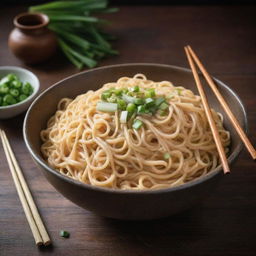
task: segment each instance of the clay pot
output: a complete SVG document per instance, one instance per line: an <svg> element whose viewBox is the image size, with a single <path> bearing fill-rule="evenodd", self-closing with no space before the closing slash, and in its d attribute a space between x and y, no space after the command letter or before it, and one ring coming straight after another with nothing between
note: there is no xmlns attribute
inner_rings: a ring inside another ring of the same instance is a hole
<svg viewBox="0 0 256 256"><path fill-rule="evenodd" d="M24 62L28 64L34 64L42 62L48 59L55 53L57 46L57 40L54 33L47 28L49 21L48 16L40 13L22 13L14 18L14 23L15 27L10 34L8 43L9 47L15 56Z"/></svg>

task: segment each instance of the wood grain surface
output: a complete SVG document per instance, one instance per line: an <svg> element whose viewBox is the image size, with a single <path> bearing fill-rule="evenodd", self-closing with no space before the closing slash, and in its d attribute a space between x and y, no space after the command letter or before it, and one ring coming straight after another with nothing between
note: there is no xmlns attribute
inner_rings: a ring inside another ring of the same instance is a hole
<svg viewBox="0 0 256 256"><path fill-rule="evenodd" d="M99 256L202 255L256 255L256 163L251 160L248 153L244 150L231 170L231 174L226 176L206 200L195 208L181 214L164 219L147 222L126 222L102 218L76 206L61 195L47 182L32 160L24 144L22 136L22 126L24 115L0 122L0 127L4 128L9 138L53 242L50 248L37 248L35 244L15 189L2 147L0 145L0 255L82 255ZM101 61L100 65L134 62L155 62L189 67L182 47L188 43L194 48L210 73L226 83L236 91L246 106L252 142L256 145L256 97L256 6L251 5L239 6L176 6L122 6L120 12L108 16L112 23L107 29L120 38L115 44L121 55ZM28 68L39 77L42 91L54 83L78 71L59 54L47 63L35 66L26 66L14 57L9 51L7 45L8 34L12 28L12 18L17 14L28 9L24 6L0 7L0 65L12 65ZM59 231L63 229L70 231L70 239L59 238Z"/></svg>

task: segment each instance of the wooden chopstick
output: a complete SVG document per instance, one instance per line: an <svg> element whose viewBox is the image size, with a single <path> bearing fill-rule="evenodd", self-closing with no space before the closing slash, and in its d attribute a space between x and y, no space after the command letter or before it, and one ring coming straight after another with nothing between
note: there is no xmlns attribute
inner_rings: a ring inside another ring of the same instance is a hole
<svg viewBox="0 0 256 256"><path fill-rule="evenodd" d="M202 100L202 103L204 107L208 121L210 126L217 149L223 166L224 173L226 173L230 172L229 166L228 163L224 149L222 145L218 131L213 118L212 113L209 106L207 98L202 85L199 78L196 68L192 59L190 55L189 51L187 47L185 47L185 51L195 80L198 90Z"/></svg>
<svg viewBox="0 0 256 256"><path fill-rule="evenodd" d="M222 106L224 110L227 114L230 120L240 137L249 152L254 160L256 159L256 151L250 141L241 127L238 121L232 112L227 103L217 88L213 80L199 59L195 53L190 46L186 46L190 54L204 76L209 85Z"/></svg>
<svg viewBox="0 0 256 256"><path fill-rule="evenodd" d="M4 131L0 129L0 133L4 149L6 156L12 175L16 188L24 210L26 216L34 237L36 244L39 246L43 244L47 246L51 243L51 241L39 214L30 191L21 170L15 157L8 140L6 135Z"/></svg>

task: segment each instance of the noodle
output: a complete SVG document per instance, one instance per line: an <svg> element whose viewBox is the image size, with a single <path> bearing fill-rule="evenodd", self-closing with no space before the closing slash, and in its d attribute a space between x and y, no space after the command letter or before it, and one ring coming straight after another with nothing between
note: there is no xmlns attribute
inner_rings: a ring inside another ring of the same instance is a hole
<svg viewBox="0 0 256 256"><path fill-rule="evenodd" d="M57 112L49 119L46 129L41 131L41 138L43 142L41 150L49 165L64 175L80 181L84 183L102 187L121 189L154 189L167 188L183 184L206 174L217 167L220 163L218 154L208 122L202 105L200 96L192 94L193 92L182 87L175 87L169 81L156 82L149 80L142 74L137 74L133 78L123 77L116 82L106 84L97 91L90 91L77 97L73 100L65 98L59 102ZM168 114L164 116L158 114L152 115L138 115L137 119L143 122L143 126L138 130L131 128L131 119L126 123L120 123L118 110L112 113L98 111L96 107L103 91L109 88L129 88L137 85L141 88L154 88L158 97L171 95L168 99L169 109ZM223 128L223 116L212 109L213 116L218 129L222 143L227 153L230 140L230 133ZM166 160L162 156L167 152L170 157Z"/></svg>

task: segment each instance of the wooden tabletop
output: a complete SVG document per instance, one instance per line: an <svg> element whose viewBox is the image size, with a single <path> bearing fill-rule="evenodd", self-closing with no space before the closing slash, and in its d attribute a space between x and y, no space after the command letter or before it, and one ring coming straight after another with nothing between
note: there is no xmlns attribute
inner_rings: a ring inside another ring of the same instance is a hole
<svg viewBox="0 0 256 256"><path fill-rule="evenodd" d="M181 214L164 219L145 222L126 222L102 218L73 204L56 191L46 180L31 158L24 144L22 133L23 114L18 117L0 122L0 126L6 130L14 150L53 242L53 246L46 248L37 248L16 192L1 144L0 146L0 255L75 255L105 256L192 255L256 255L256 163L251 160L248 153L244 150L232 169L232 173L224 177L216 189L208 198L195 208ZM112 23L108 30L119 38L115 44L121 55L101 61L100 65L134 62L155 62L188 67L183 48L187 44L191 44L205 64L210 73L226 83L239 94L247 110L251 138L254 145L256 144L255 132L256 128L256 35L256 6L184 6L121 6L120 12L108 16ZM12 7L1 7L0 24L0 65L11 65L24 67L35 73L40 79L42 91L54 83L78 71L59 54L52 61L38 66L26 66L14 57L9 51L7 45L8 34L12 28L12 18L17 14L26 10L25 6L14 6ZM69 239L60 238L59 231L63 229L69 231L71 235Z"/></svg>

